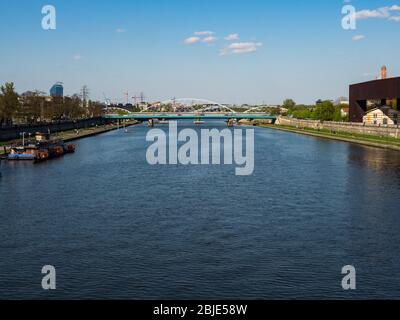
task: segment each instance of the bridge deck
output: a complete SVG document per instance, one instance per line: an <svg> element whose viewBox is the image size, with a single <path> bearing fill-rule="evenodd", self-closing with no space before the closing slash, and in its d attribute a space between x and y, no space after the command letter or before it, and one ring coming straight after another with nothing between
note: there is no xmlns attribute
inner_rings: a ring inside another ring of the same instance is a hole
<svg viewBox="0 0 400 320"><path fill-rule="evenodd" d="M253 120L258 119L263 120L277 120L276 116L274 116L263 114L249 114L239 113L219 114L215 113L205 114L197 114L193 113L187 114L160 113L159 113L138 113L134 114L123 115L119 115L111 114L103 116L108 119L124 119L147 120L153 119L166 120L185 120L204 119L215 120L242 119L246 119Z"/></svg>

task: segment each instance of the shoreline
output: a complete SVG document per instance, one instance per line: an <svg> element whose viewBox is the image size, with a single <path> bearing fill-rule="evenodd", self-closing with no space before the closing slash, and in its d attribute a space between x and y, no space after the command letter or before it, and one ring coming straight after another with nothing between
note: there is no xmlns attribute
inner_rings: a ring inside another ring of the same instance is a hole
<svg viewBox="0 0 400 320"><path fill-rule="evenodd" d="M373 136L358 137L347 133L339 132L335 134L331 133L308 128L306 129L301 129L293 127L287 126L275 125L263 124L259 124L258 127L267 128L287 132L295 133L303 135L325 139L334 140L344 142L357 144L372 147L383 149L390 150L400 151L400 139L397 144L394 142L384 141L384 139L379 137ZM380 141L377 139L382 139L383 141ZM376 141L370 141L369 139L374 140Z"/></svg>
<svg viewBox="0 0 400 320"><path fill-rule="evenodd" d="M290 126L266 124L249 124L242 124L247 125L293 133L299 134L307 136L344 142L357 144L365 146L373 147L382 149L400 151L400 140L388 141L387 139L374 136L362 136L358 137L349 133L342 132L332 133L309 128L302 129ZM72 130L60 132L53 135L56 138L62 139L66 142L70 142L94 136L123 128L123 125L118 126L117 124L110 124L97 127L93 127L79 130L77 135L76 130ZM8 147L10 145L22 142L22 139L5 142L0 144L0 155L4 155L4 146ZM125 124L125 127L129 127L135 125L140 124L140 122L132 121Z"/></svg>
<svg viewBox="0 0 400 320"><path fill-rule="evenodd" d="M95 127L81 130L85 132L77 134L73 131L60 132L59 134L55 134L55 137L62 139L66 142L69 142L78 140L90 137L104 133L124 128L124 126L120 124L119 127L117 124L105 125L97 128ZM128 123L124 123L126 128L135 125L140 123L136 121L132 121ZM61 138L60 136L61 133Z"/></svg>
<svg viewBox="0 0 400 320"><path fill-rule="evenodd" d="M63 131L51 135L55 138L61 139L66 142L70 142L86 138L91 137L104 133L124 128L123 125L109 124L110 125L105 125L83 129L78 130L78 135L75 130ZM4 147L8 147L14 144L21 143L23 139L17 139L19 140L14 140L2 143L1 142L0 149L0 155L4 155ZM126 129L127 128L134 125L141 123L136 121L135 121L131 121L125 124Z"/></svg>

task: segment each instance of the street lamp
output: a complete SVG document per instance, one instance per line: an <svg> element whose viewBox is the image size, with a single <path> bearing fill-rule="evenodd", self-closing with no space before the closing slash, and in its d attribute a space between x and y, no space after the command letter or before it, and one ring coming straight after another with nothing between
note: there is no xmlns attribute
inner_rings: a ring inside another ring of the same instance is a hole
<svg viewBox="0 0 400 320"><path fill-rule="evenodd" d="M23 144L23 148L25 145L25 136L26 132L22 132L21 134L20 132L20 136L22 136Z"/></svg>

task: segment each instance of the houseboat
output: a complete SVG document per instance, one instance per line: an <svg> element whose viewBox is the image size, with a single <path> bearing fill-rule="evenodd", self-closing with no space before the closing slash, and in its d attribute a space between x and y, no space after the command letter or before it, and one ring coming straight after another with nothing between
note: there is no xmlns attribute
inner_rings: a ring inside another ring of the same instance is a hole
<svg viewBox="0 0 400 320"><path fill-rule="evenodd" d="M10 152L8 155L7 159L11 161L33 161L37 162L46 161L49 157L48 151L46 150L41 149L34 145L28 145L30 146L21 147L17 147L11 148Z"/></svg>
<svg viewBox="0 0 400 320"><path fill-rule="evenodd" d="M8 160L18 161L21 160L28 160L38 162L46 161L46 160L60 157L66 154L75 152L75 145L71 144L66 144L63 140L57 139L51 139L49 134L37 133L35 137L35 141L30 141L27 146L12 147L7 157Z"/></svg>
<svg viewBox="0 0 400 320"><path fill-rule="evenodd" d="M7 159L10 161L34 161L35 159L35 155L32 154L27 152L26 151L25 147L13 147L11 149Z"/></svg>
<svg viewBox="0 0 400 320"><path fill-rule="evenodd" d="M38 142L37 145L40 149L47 150L50 159L55 158L57 158L63 156L64 154L73 153L75 152L75 145L71 144L67 144L62 140L50 140L46 141Z"/></svg>

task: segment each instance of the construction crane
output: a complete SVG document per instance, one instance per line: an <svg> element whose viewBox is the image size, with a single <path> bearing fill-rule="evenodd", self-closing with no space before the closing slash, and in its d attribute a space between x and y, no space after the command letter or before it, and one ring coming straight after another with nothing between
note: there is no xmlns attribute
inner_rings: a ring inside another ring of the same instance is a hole
<svg viewBox="0 0 400 320"><path fill-rule="evenodd" d="M143 92L141 92L140 95L140 102L141 104L145 103L146 98Z"/></svg>
<svg viewBox="0 0 400 320"><path fill-rule="evenodd" d="M135 106L139 108L139 107L145 103L145 99L146 99L144 94L142 91L139 96L137 95L133 96L132 98Z"/></svg>

